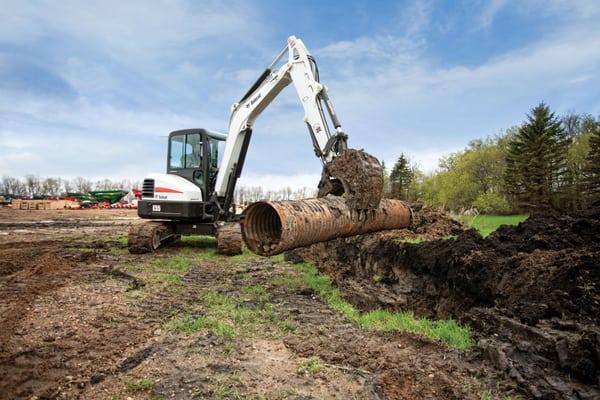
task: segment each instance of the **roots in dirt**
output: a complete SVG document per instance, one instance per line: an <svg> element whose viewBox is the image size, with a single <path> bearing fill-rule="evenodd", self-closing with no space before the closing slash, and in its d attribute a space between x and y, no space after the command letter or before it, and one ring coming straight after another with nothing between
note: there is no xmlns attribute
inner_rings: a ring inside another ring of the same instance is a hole
<svg viewBox="0 0 600 400"><path fill-rule="evenodd" d="M383 170L381 165L376 158L362 150L349 149L325 166L318 187L318 197L324 197L328 195L343 196L348 208L355 210L372 210L377 209L381 200L383 192Z"/></svg>
<svg viewBox="0 0 600 400"><path fill-rule="evenodd" d="M483 356L534 398L594 399L600 397L600 210L580 215L537 214L517 226L504 226L485 239L473 230L457 229L456 224L441 214L425 209L414 213L421 218L410 231L404 230L377 233L321 243L294 252L294 257L316 262L321 270L330 274L347 295L348 299L361 308L385 308L414 310L419 315L436 318L456 318L472 327ZM421 243L408 243L403 240L416 236L431 240ZM456 237L443 239L448 234Z"/></svg>

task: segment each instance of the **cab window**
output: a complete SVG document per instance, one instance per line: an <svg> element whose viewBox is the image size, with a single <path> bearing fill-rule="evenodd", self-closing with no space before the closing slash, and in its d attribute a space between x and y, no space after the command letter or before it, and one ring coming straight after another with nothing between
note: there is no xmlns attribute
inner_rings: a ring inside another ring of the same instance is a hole
<svg viewBox="0 0 600 400"><path fill-rule="evenodd" d="M170 168L200 168L203 155L203 148L200 134L188 134L186 135L176 135L171 137L170 153L169 158L169 164Z"/></svg>
<svg viewBox="0 0 600 400"><path fill-rule="evenodd" d="M201 167L201 162L203 155L203 149L202 142L200 138L200 134L187 134L186 137L186 145L185 164L185 168L197 168Z"/></svg>

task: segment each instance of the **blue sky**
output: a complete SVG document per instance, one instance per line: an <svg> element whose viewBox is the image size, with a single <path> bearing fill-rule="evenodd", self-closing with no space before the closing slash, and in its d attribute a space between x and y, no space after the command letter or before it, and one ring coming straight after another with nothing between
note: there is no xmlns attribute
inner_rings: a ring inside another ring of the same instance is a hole
<svg viewBox="0 0 600 400"><path fill-rule="evenodd" d="M352 147L363 148L390 164L403 151L426 170L435 169L439 156L461 149L472 139L492 135L522 121L530 107L543 100L560 114L571 111L600 114L600 1L541 0L523 1L308 1L298 2L264 1L113 1L91 2L65 1L3 1L0 10L0 175L38 174L45 176L142 179L146 173L164 171L167 133L180 128L202 127L226 132L230 105L239 99L292 34L302 38L319 63L321 81L327 85ZM303 112L291 85L257 121L241 184L276 188L282 186L315 186L320 169L303 121Z"/></svg>

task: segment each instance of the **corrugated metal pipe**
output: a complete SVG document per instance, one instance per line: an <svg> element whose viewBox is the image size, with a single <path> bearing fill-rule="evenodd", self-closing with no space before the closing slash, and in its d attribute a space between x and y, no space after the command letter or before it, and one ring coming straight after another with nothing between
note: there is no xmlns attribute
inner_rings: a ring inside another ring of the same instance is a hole
<svg viewBox="0 0 600 400"><path fill-rule="evenodd" d="M358 213L348 208L343 198L331 195L323 198L287 201L264 201L253 203L244 210L241 225L243 238L248 248L255 253L268 256L278 254L287 250L333 239L384 230L399 229L409 227L412 221L412 212L409 206L402 201L390 199L382 199L378 208L372 211Z"/></svg>

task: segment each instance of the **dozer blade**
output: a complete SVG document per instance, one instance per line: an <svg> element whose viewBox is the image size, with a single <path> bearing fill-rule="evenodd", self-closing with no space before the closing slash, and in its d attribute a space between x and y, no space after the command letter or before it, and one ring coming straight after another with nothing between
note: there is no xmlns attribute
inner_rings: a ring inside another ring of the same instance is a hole
<svg viewBox="0 0 600 400"><path fill-rule="evenodd" d="M382 198L384 181L382 167L377 158L361 150L348 149L325 166L319 184L318 197L324 197L330 194L344 197L346 205L352 210L363 211L371 211L377 209Z"/></svg>

